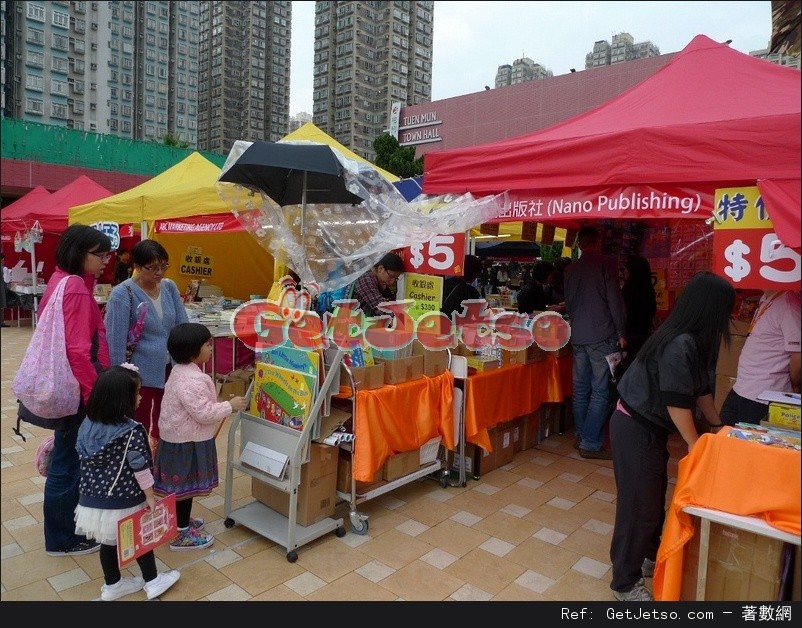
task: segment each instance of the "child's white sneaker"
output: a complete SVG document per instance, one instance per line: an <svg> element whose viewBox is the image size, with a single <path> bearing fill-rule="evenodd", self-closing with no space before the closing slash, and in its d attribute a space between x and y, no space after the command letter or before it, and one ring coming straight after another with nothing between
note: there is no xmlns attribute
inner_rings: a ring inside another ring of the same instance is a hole
<svg viewBox="0 0 802 628"><path fill-rule="evenodd" d="M171 570L171 571L159 573L156 578L144 584L144 589L148 599L151 600L160 596L179 580L180 576L180 572L176 570Z"/></svg>
<svg viewBox="0 0 802 628"><path fill-rule="evenodd" d="M145 580L141 577L133 577L129 578L122 578L116 583L112 585L103 584L101 588L101 599L104 601L113 601L128 595L142 590L145 585Z"/></svg>

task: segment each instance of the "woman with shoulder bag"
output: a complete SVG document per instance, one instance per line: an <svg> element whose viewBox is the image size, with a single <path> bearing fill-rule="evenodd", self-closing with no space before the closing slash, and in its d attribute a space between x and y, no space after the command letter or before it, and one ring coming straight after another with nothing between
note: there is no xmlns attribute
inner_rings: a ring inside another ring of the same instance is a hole
<svg viewBox="0 0 802 628"><path fill-rule="evenodd" d="M19 418L27 422L54 430L54 441L49 470L45 484L43 505L45 549L49 556L71 556L91 553L99 550L99 544L75 532L74 512L79 498L80 463L76 447L78 430L85 415L85 406L99 372L110 365L103 318L93 296L95 283L110 259L111 242L107 235L89 226L76 224L67 228L60 237L55 251L56 269L48 282L39 306L40 313L47 307L62 280L67 278L63 288L62 305L67 362L80 387L80 402L76 414L55 419L38 417L20 403Z"/></svg>
<svg viewBox="0 0 802 628"><path fill-rule="evenodd" d="M134 418L144 426L149 435L152 445L158 442L159 435L158 422L165 383L171 367L171 361L167 348L167 337L175 325L189 321L178 287L170 280L165 278L169 257L163 246L154 240L146 239L137 243L131 252L133 276L113 288L105 309L105 323L107 328L109 351L112 364L117 365L128 362L137 366L142 379L141 400ZM131 339L131 330L137 331Z"/></svg>

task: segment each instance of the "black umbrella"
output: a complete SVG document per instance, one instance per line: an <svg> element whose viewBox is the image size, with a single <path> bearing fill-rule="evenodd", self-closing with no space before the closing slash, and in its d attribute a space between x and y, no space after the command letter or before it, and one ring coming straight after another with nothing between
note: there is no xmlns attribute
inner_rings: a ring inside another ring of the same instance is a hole
<svg viewBox="0 0 802 628"><path fill-rule="evenodd" d="M359 204L362 198L346 189L342 165L330 146L322 144L300 144L254 141L230 167L220 176L219 181L234 183L257 188L274 200L280 206L297 205L338 203Z"/></svg>

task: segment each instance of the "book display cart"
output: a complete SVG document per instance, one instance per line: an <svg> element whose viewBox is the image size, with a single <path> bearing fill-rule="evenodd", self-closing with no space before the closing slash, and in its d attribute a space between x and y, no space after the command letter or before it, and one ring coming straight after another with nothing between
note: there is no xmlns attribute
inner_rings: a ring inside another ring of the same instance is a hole
<svg viewBox="0 0 802 628"><path fill-rule="evenodd" d="M296 561L298 548L332 531L340 538L346 534L342 519L329 517L307 526L297 524L298 494L302 465L309 461L310 443L314 428L318 424L323 403L332 386L339 382L339 365L343 352L337 351L320 391L301 430L291 428L242 411L238 412L229 428L224 507L225 527L230 528L239 523L286 548L286 558L291 563ZM288 494L289 503L288 516L284 515L256 500L239 507L233 507L233 470L238 470ZM245 396L251 398L253 383Z"/></svg>
<svg viewBox="0 0 802 628"><path fill-rule="evenodd" d="M337 490L337 498L349 502L349 514L351 529L355 534L366 535L369 528L368 517L357 509L357 505L429 475L437 480L443 488L449 486L449 473L446 461L454 430L454 403L441 404L442 386L447 386L449 393L453 391L454 379L450 372L431 378L425 377L396 385L387 385L376 390L359 391L352 369L343 365L344 385L350 387L350 393L338 396L333 402L340 406L349 406L353 420L352 432L355 436L354 441L340 444L340 448L348 452L351 458L350 491ZM415 436L407 436L406 448L392 450L399 453L419 452L419 464L413 464L408 473L394 479L372 482L364 480L365 469L375 473L377 450L387 451L388 444L382 435L394 432L400 420L415 426L407 432L414 432ZM388 410L399 405L395 401L402 397L409 399L398 414L377 411L382 407ZM415 413L415 404L426 404L431 410L427 417ZM373 466L358 463L357 456L373 457ZM450 435L442 448L440 436L429 438L435 432Z"/></svg>

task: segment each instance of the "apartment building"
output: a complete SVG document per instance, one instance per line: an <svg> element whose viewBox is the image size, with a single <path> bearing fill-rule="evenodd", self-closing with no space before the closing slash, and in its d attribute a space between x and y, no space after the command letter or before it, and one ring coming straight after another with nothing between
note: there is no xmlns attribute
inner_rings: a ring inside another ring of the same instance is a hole
<svg viewBox="0 0 802 628"><path fill-rule="evenodd" d="M431 101L434 1L317 1L315 11L313 90L313 120L314 124L361 156L371 161L375 159L373 140L388 128L391 108L422 104Z"/></svg>
<svg viewBox="0 0 802 628"><path fill-rule="evenodd" d="M2 81L2 115L20 119L137 139L160 140L168 134L193 147L197 141L198 41L199 25L198 3L187 1L66 1L2 1L2 50L4 55Z"/></svg>
<svg viewBox="0 0 802 628"><path fill-rule="evenodd" d="M594 43L593 50L586 55L585 69L588 69L625 62L637 59L660 56L660 49L650 41L636 42L631 34L623 32L613 36L611 42L600 40Z"/></svg>
<svg viewBox="0 0 802 628"><path fill-rule="evenodd" d="M553 72L549 70L527 57L523 57L515 60L512 64L499 65L495 79L495 87L497 88L539 79L548 78L553 77Z"/></svg>
<svg viewBox="0 0 802 628"><path fill-rule="evenodd" d="M199 77L198 112L198 149L226 154L235 140L279 140L287 133L289 118L292 3L288 1L235 1L200 1L200 51L201 65Z"/></svg>

